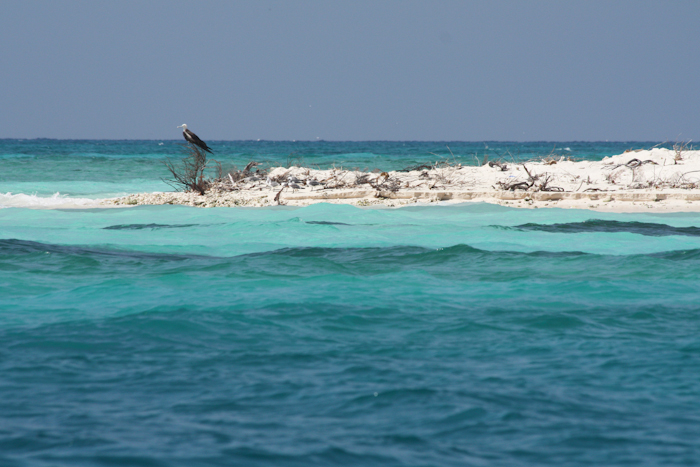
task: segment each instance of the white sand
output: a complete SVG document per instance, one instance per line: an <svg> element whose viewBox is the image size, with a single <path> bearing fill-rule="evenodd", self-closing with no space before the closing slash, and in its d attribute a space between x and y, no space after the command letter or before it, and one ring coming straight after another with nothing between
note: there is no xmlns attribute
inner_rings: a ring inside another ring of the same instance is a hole
<svg viewBox="0 0 700 467"><path fill-rule="evenodd" d="M522 163L503 161L507 166L506 170L493 166L453 166L408 172L363 173L339 169L319 170L296 167L287 169L279 167L270 171L270 180L297 184L298 188L268 185L264 178L251 177L236 185L235 191L229 191L235 185L228 183L204 195L177 192L136 194L104 202L113 205L164 204L180 204L203 207L232 206L267 206L279 204L301 206L321 202L362 206L381 205L397 207L418 203L449 202L485 202L514 207L534 208L549 207L588 209L617 212L645 212L700 211L700 151L677 151L658 149L632 151L596 162L589 161L545 160ZM316 186L305 186L311 180L321 182ZM512 190L507 188L522 182L521 187Z"/></svg>

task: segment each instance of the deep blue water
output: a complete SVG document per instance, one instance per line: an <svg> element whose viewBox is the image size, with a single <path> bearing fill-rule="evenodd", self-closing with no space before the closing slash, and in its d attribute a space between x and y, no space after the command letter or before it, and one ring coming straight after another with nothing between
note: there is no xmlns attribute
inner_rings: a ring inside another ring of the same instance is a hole
<svg viewBox="0 0 700 467"><path fill-rule="evenodd" d="M384 209L321 204L303 208L195 208L166 205L104 210L88 203L84 209L33 209L29 206L51 206L54 192L87 201L116 193L170 189L162 185L163 157L179 158L176 142L85 142L0 140L0 193L13 193L0 199L0 222L0 466L382 465L399 466L628 465L699 465L700 457L700 215L696 214L617 214L555 209L521 210L483 204L439 205ZM333 143L211 142L218 157L235 166L257 158L285 164L293 147L308 165L338 165L388 169L428 162L448 145L459 161L484 156L484 146L505 148L522 158L548 154L555 143ZM656 143L557 143L577 157L593 159Z"/></svg>

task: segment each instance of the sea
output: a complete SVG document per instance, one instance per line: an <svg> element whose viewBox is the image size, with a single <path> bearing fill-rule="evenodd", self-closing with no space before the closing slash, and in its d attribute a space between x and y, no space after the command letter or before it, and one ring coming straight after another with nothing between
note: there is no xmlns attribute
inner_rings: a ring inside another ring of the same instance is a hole
<svg viewBox="0 0 700 467"><path fill-rule="evenodd" d="M306 207L208 208L177 206L104 207L99 200L139 192L172 191L164 161L184 158L181 141L0 140L0 466L651 466L700 465L700 213L608 213L569 209L520 209L482 203L412 205L398 208L319 204ZM597 160L632 149L649 149L659 142L435 142L207 141L223 168L243 167L252 160L264 167L298 165L386 171L439 162L475 164L488 160L521 161L543 157Z"/></svg>

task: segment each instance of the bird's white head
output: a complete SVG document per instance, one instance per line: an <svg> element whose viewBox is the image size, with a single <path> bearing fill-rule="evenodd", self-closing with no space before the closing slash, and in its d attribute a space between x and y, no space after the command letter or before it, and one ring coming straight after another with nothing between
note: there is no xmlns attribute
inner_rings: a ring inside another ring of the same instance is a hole
<svg viewBox="0 0 700 467"><path fill-rule="evenodd" d="M187 125L185 124L183 124L177 127L178 128L183 128L183 131L187 129Z"/></svg>

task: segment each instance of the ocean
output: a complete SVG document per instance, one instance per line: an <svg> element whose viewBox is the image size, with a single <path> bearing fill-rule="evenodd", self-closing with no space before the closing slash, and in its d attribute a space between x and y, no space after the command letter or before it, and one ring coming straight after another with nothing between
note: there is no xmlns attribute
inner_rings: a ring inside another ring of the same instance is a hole
<svg viewBox="0 0 700 467"><path fill-rule="evenodd" d="M99 199L138 192L171 190L163 160L183 158L181 141L100 141L0 140L0 466L333 466L700 465L700 213L622 214L560 209L518 209L480 203L418 205L394 209L318 204L307 207L227 208L202 209L183 206L100 207ZM264 164L392 170L446 159L464 164L496 159L519 160L550 155L596 160L634 148L650 148L655 142L596 143L334 142L208 141L221 165L241 168L253 159Z"/></svg>

